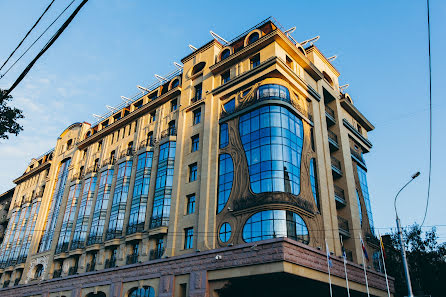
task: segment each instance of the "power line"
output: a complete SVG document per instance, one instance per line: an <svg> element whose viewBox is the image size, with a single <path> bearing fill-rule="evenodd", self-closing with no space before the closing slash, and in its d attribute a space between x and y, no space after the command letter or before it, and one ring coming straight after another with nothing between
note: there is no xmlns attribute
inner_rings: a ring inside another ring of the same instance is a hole
<svg viewBox="0 0 446 297"><path fill-rule="evenodd" d="M31 62L25 69L13 84L3 95L4 97L8 96L11 92L23 79L31 69L36 62L51 46L58 38L68 26L80 10L88 1L89 0L83 0L75 10L59 29L48 42L45 46Z"/></svg>
<svg viewBox="0 0 446 297"><path fill-rule="evenodd" d="M56 18L43 32L22 54L5 72L4 74L0 75L0 79L4 77L21 59L34 45L37 41L41 40L40 39L52 26L65 12L75 1L76 0L72 0L68 5Z"/></svg>
<svg viewBox="0 0 446 297"><path fill-rule="evenodd" d="M6 60L0 68L0 70L1 70L17 50L32 31L37 25L52 5L53 4L55 0L52 0L51 2L44 11L35 23L31 28L13 51Z"/></svg>
<svg viewBox="0 0 446 297"><path fill-rule="evenodd" d="M428 184L428 188L426 206L423 219L421 225L422 227L425 222L427 214L429 203L430 197L431 179L432 157L432 82L431 59L431 38L430 27L429 0L427 0L427 14L428 36L428 42L429 64L429 163Z"/></svg>

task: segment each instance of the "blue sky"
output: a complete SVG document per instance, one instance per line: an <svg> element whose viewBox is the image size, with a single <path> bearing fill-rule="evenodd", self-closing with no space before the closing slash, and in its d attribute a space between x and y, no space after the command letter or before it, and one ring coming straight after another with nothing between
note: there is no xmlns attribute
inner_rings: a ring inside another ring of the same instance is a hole
<svg viewBox="0 0 446 297"><path fill-rule="evenodd" d="M146 85L154 81L154 74L166 74L174 70L173 63L190 53L189 44L200 46L211 39L209 29L229 39L272 15L286 28L298 26L293 35L299 41L318 35L322 36L316 44L326 56L339 55L334 64L341 73L340 84L349 83L348 91L356 105L377 128L368 135L374 146L372 152L365 156L368 166L368 181L371 194L375 225L383 233L394 225L393 198L400 187L418 170L423 174L400 195L399 211L403 226L422 221L427 196L428 150L428 79L426 1L401 0L391 1L226 1L222 2L204 1L187 2L180 1L158 2L138 0L97 0L88 2L69 27L37 64L12 94L14 98L13 104L24 111L25 118L22 122L25 130L17 137L0 141L0 193L14 186L12 180L21 175L33 156L38 156L54 146L57 137L71 123L81 121L93 122L92 113L100 114L106 112L105 105L119 105L121 95L129 97L137 92L136 84ZM443 54L446 50L445 33L446 2L438 0L431 0L433 82L433 161L431 199L426 225L445 225L438 228L442 241L446 241L446 199L441 187L445 176L442 170L446 164L442 151L446 143L442 130L446 104L443 100L441 69L446 66ZM2 39L0 50L0 62L6 58L50 1L2 0L0 4L0 35ZM47 39L50 33L0 81L0 88L7 88ZM39 26L40 33L66 5L68 1L57 0ZM37 37L35 32L29 40L33 40Z"/></svg>

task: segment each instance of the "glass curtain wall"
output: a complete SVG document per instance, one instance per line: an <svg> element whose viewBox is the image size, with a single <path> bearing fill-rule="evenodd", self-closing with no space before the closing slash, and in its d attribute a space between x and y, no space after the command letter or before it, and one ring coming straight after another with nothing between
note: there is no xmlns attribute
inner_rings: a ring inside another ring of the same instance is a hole
<svg viewBox="0 0 446 297"><path fill-rule="evenodd" d="M70 240L72 228L73 228L74 220L75 213L81 188L81 183L76 184L71 186L69 192L67 201L67 205L65 209L61 230L58 242L56 249L56 253L67 251Z"/></svg>

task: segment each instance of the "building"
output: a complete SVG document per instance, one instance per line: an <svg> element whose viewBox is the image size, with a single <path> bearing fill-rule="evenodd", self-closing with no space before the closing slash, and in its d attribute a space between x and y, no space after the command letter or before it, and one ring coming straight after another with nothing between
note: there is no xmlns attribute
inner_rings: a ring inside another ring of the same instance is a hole
<svg viewBox="0 0 446 297"><path fill-rule="evenodd" d="M150 87L139 87L143 93L129 99L92 125L85 122L73 123L58 138L54 149L33 160L23 175L17 179L6 237L0 251L1 296L164 296L287 296L301 291L302 296L329 296L326 244L331 252L333 290L338 296L346 293L341 237L348 257L347 269L352 296L366 296L361 237L370 258L365 262L371 296L387 296L385 277L380 271L379 248L375 235L366 177L367 169L363 157L373 147L366 134L375 128L354 105L351 97L340 90L338 80L340 74L314 44L297 42L272 19L267 19L228 42L217 37L182 59L183 68L166 76Z"/></svg>
<svg viewBox="0 0 446 297"><path fill-rule="evenodd" d="M8 222L8 214L11 202L14 192L14 188L11 189L2 194L0 194L0 245L3 241L4 237L6 228L7 228Z"/></svg>

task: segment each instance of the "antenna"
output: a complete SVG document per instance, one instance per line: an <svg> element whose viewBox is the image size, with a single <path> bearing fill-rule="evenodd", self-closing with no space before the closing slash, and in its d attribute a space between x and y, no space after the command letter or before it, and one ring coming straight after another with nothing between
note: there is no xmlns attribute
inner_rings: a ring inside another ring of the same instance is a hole
<svg viewBox="0 0 446 297"><path fill-rule="evenodd" d="M106 107L109 111L114 112L118 111L119 109L116 108L108 105L106 105Z"/></svg>
<svg viewBox="0 0 446 297"><path fill-rule="evenodd" d="M349 84L344 84L346 85L339 86L340 91L343 92L344 90L345 89L349 87Z"/></svg>
<svg viewBox="0 0 446 297"><path fill-rule="evenodd" d="M289 34L293 33L296 29L296 26L293 27L285 31L283 32L288 35Z"/></svg>
<svg viewBox="0 0 446 297"><path fill-rule="evenodd" d="M154 74L155 78L161 82L165 81L169 81L167 79L159 75L155 74L155 76Z"/></svg>
<svg viewBox="0 0 446 297"><path fill-rule="evenodd" d="M317 41L318 39L319 41L320 36L316 36L316 37L311 38L304 41L300 43L303 46L307 44L308 43L310 43L310 45L314 45L312 44Z"/></svg>
<svg viewBox="0 0 446 297"><path fill-rule="evenodd" d="M334 55L326 59L329 61L330 62L334 61L337 57L337 55Z"/></svg>
<svg viewBox="0 0 446 297"><path fill-rule="evenodd" d="M197 49L197 48L190 44L188 45L189 47L192 51L196 51Z"/></svg>
<svg viewBox="0 0 446 297"><path fill-rule="evenodd" d="M137 85L137 88L141 90L142 91L150 92L150 90L146 88L139 85Z"/></svg>
<svg viewBox="0 0 446 297"><path fill-rule="evenodd" d="M124 96L121 96L121 98L124 102L129 103L133 102L132 101L131 99Z"/></svg>
<svg viewBox="0 0 446 297"><path fill-rule="evenodd" d="M214 38L215 39L222 41L224 41L222 42L226 44L226 45L230 43L216 33L211 30L210 29L210 33Z"/></svg>
<svg viewBox="0 0 446 297"><path fill-rule="evenodd" d="M98 120L103 120L107 118L104 117L96 114L92 114L92 116Z"/></svg>
<svg viewBox="0 0 446 297"><path fill-rule="evenodd" d="M174 66L180 70L183 69L183 65L180 64L176 62L173 62Z"/></svg>

